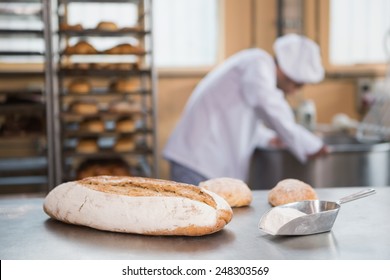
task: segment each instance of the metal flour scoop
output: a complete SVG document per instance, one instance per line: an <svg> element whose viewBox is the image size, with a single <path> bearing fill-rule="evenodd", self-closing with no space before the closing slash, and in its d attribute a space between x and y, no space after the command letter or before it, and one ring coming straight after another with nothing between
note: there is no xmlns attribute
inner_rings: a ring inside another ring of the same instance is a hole
<svg viewBox="0 0 390 280"><path fill-rule="evenodd" d="M281 205L273 208L266 212L261 218L259 224L259 229L271 235L308 235L330 231L332 228L342 203L348 202L371 195L375 193L375 189L368 189L342 198L336 202L316 200L308 200Z"/></svg>

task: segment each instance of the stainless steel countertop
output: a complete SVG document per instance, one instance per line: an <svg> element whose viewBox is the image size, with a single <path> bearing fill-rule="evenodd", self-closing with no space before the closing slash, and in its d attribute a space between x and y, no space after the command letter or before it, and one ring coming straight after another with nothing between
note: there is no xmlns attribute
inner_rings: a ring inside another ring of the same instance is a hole
<svg viewBox="0 0 390 280"><path fill-rule="evenodd" d="M0 259L29 259L135 259L139 260L154 259L270 259L390 259L390 187L375 187L378 194L342 205L341 209L331 232L308 236L290 237L277 237L268 235L259 231L257 225L261 215L271 207L267 202L267 191L254 191L254 200L250 207L234 209L234 218L222 231L208 236L198 237L158 237L106 232L96 230L84 227L65 224L49 218L42 210L43 198L19 197L0 197ZM320 199L335 201L344 196L365 188L342 188L316 189Z"/></svg>

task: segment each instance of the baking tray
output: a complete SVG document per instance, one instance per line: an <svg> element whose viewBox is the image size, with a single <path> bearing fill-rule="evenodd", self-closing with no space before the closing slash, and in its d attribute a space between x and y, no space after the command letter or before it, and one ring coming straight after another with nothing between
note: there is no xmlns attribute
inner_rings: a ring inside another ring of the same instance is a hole
<svg viewBox="0 0 390 280"><path fill-rule="evenodd" d="M128 70L118 70L98 69L60 69L58 74L71 77L80 76L101 76L108 77L113 76L118 77L123 77L127 76L143 74L152 75L152 71L150 69Z"/></svg>
<svg viewBox="0 0 390 280"><path fill-rule="evenodd" d="M137 148L131 151L127 152L118 152L112 149L108 148L104 149L100 149L99 151L92 153L80 153L75 150L76 149L67 148L65 149L64 150L64 155L67 157L89 158L93 159L98 158L108 158L106 159L116 158L119 156L132 156L149 155L153 155L153 149L151 148Z"/></svg>
<svg viewBox="0 0 390 280"><path fill-rule="evenodd" d="M41 52L35 51L37 52L31 51L0 51L0 56L42 56L46 53L43 52Z"/></svg>
<svg viewBox="0 0 390 280"><path fill-rule="evenodd" d="M92 89L89 93L85 94L76 93L72 92L68 92L65 88L61 93L61 97L70 96L77 97L81 97L85 96L85 97L89 96L100 97L119 97L129 95L144 95L151 94L151 90L147 90L141 89L124 92L117 92L112 90L108 91L105 87L101 89Z"/></svg>
<svg viewBox="0 0 390 280"><path fill-rule="evenodd" d="M109 1L105 0L59 0L59 3L63 4L74 3L106 3ZM135 4L139 2L141 0L112 0L108 2L117 3L133 3Z"/></svg>
<svg viewBox="0 0 390 280"><path fill-rule="evenodd" d="M40 115L44 114L45 110L45 105L43 104L25 104L21 105L11 104L2 104L4 105L0 105L0 113L1 115L12 114L17 114L24 115L29 114L36 115Z"/></svg>
<svg viewBox="0 0 390 280"><path fill-rule="evenodd" d="M150 31L138 30L135 27L134 29L128 28L130 29L122 30L120 29L116 31L105 31L97 29L72 30L59 30L59 34L71 37L113 37L134 36L134 35L141 36L145 36L152 33Z"/></svg>
<svg viewBox="0 0 390 280"><path fill-rule="evenodd" d="M132 132L118 132L114 130L110 130L102 132L97 132L77 131L70 131L68 130L63 132L63 137L70 138L78 138L99 137L107 137L124 136L128 136L138 134L149 134L153 132L151 129L147 129L146 128L142 129L138 129Z"/></svg>
<svg viewBox="0 0 390 280"><path fill-rule="evenodd" d="M14 29L0 29L0 35L29 35L42 36L44 35L44 31L42 30L30 30L26 29L22 30Z"/></svg>
<svg viewBox="0 0 390 280"><path fill-rule="evenodd" d="M10 137L0 137L0 158L11 158L28 157L43 156L45 152L46 146L46 142L44 136L34 136L22 135L24 136Z"/></svg>

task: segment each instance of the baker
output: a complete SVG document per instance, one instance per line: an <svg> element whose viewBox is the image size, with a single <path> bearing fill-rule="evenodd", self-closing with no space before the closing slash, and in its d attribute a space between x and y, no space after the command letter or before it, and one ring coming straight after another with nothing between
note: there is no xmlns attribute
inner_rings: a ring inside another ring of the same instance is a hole
<svg viewBox="0 0 390 280"><path fill-rule="evenodd" d="M205 77L197 86L189 99L184 111L163 152L164 158L170 162L171 179L180 182L196 184L207 179L218 177L229 177L246 180L248 176L250 159L255 148L260 145L276 143L283 143L302 164L307 160L327 153L327 148L320 138L310 132L295 122L294 115L284 95L291 94L306 84L320 82L324 76L319 47L315 42L303 36L294 34L289 34L278 38L274 44L275 58L263 50L255 48L241 51L230 57Z"/></svg>

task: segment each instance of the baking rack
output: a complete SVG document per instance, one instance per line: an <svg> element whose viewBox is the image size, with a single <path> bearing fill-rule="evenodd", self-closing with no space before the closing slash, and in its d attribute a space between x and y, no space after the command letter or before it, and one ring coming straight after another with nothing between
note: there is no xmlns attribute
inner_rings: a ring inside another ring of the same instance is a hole
<svg viewBox="0 0 390 280"><path fill-rule="evenodd" d="M59 0L56 12L58 23L55 27L58 41L52 44L58 46L56 52L58 56L55 94L55 111L58 116L55 120L56 142L56 172L57 184L61 182L76 179L77 171L87 160L103 160L120 158L126 162L132 175L139 176L157 177L158 172L157 167L156 102L156 77L153 66L152 35L152 0L116 0L112 1L92 0ZM61 29L61 24L68 24L70 10L67 6L73 3L122 3L126 5L135 5L138 13L137 25L110 31L88 28L83 28L79 30L71 30ZM71 41L89 40L94 38L129 39L136 40L144 52L130 53L114 55L106 54L102 51L95 54L70 54L65 51L67 46L71 45ZM121 118L134 116L134 112L124 113L113 113L108 110L110 101L125 101L134 99L139 103L141 123L134 132L128 133L116 132L114 123ZM116 78L130 78L139 80L139 88L124 92L117 92L109 88L108 83ZM70 110L70 103L79 101L92 101L99 105L98 113L91 115L84 115L75 113ZM142 136L142 140L134 149L118 152L113 148L114 142L123 137L131 136L133 135ZM92 117L96 117L103 121L105 125L104 131L97 133L83 131L77 128L81 122ZM92 82L92 89L86 94L81 94L69 91L67 85L75 78L82 78ZM99 150L93 153L83 153L77 149L77 143L86 138L94 138L99 144ZM135 66L128 69L106 69L100 65L110 64L115 65L120 62ZM99 83L94 83L97 79Z"/></svg>

